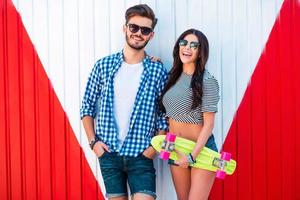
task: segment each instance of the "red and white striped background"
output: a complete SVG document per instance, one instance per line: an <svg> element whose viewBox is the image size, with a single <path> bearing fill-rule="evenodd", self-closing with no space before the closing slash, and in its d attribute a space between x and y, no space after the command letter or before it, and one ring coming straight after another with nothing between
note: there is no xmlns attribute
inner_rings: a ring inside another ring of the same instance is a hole
<svg viewBox="0 0 300 200"><path fill-rule="evenodd" d="M104 1L104 6L92 13L103 20L98 21L81 11L88 6L100 6L98 1L77 1L73 4L69 1L51 1L31 2L34 9L30 10L26 1L0 0L0 6L0 97L0 120L1 124L0 133L0 199L102 199L103 186L96 159L88 149L78 117L79 105L86 77L95 59L121 48L124 40L120 32L122 21L106 23L123 17L123 10L129 6L140 1L121 3L120 13L111 11L119 8L119 1ZM207 33L210 39L211 49L209 68L220 82L222 91L220 110L215 130L219 146L232 153L238 164L236 173L222 181L216 180L210 199L300 199L299 191L300 167L300 135L300 91L298 87L300 76L299 45L300 47L300 2L295 0L286 0L282 3L270 1L232 1L214 1L188 1L184 3L180 1L141 1L151 4L161 20L156 33L157 39L150 44L150 52L163 58L168 66L171 61L170 55L173 41L186 27L195 26ZM158 199L176 199L166 165L160 161L155 161L158 172ZM90 21L97 25L92 29L85 30L95 37L93 42L89 41L81 36L87 33L78 28ZM72 15L64 15L64 10L80 13ZM76 15L79 25L69 23ZM71 55L88 54L84 57L68 56L71 51ZM278 9L273 9L268 10L271 5L276 5ZM171 25L168 24L170 19L177 22ZM62 16L63 22L56 21ZM48 24L39 23L44 19ZM93 50L83 51L93 46ZM171 26L171 30L166 28L163 26ZM46 16L44 10L50 12ZM38 26L33 25L39 20ZM199 15L200 21L195 17Z"/></svg>

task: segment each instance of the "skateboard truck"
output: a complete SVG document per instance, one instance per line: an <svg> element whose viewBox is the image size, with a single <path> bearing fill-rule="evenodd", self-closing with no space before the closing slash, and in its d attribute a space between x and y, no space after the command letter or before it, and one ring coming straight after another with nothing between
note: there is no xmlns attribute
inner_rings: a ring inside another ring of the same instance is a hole
<svg viewBox="0 0 300 200"><path fill-rule="evenodd" d="M173 151L175 149L175 145L174 142L172 142L164 140L161 146L162 149L167 149L169 151Z"/></svg>
<svg viewBox="0 0 300 200"><path fill-rule="evenodd" d="M213 161L212 165L222 170L224 170L227 163L226 161L219 158L214 158Z"/></svg>
<svg viewBox="0 0 300 200"><path fill-rule="evenodd" d="M162 149L160 153L160 158L164 160L169 160L170 154L175 148L175 144L173 143L175 143L176 135L169 133L168 132L164 141L163 140L161 147Z"/></svg>
<svg viewBox="0 0 300 200"><path fill-rule="evenodd" d="M218 168L218 170L216 172L216 177L220 179L224 179L226 175L225 170L226 164L227 166L227 161L230 161L231 155L231 154L226 152L222 152L220 158L214 158L213 161L212 165Z"/></svg>

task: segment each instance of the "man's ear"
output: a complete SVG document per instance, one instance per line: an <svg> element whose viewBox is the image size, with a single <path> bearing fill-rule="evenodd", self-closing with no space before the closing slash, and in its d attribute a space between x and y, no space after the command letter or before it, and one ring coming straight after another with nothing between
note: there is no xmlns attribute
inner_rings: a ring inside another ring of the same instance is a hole
<svg viewBox="0 0 300 200"><path fill-rule="evenodd" d="M154 32L151 32L150 35L150 41L154 36Z"/></svg>
<svg viewBox="0 0 300 200"><path fill-rule="evenodd" d="M123 32L125 35L127 27L126 25L123 25Z"/></svg>

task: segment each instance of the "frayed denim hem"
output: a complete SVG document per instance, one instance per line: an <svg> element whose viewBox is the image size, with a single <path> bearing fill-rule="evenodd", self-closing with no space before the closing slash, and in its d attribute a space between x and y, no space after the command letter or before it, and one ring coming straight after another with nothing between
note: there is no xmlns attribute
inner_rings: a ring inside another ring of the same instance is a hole
<svg viewBox="0 0 300 200"><path fill-rule="evenodd" d="M146 194L152 196L155 200L157 197L156 193L148 190L141 190L143 191L138 191L130 195L133 197L135 194L139 193Z"/></svg>
<svg viewBox="0 0 300 200"><path fill-rule="evenodd" d="M121 193L109 194L106 193L105 197L107 198L111 198L124 196L128 196L129 195L125 193Z"/></svg>

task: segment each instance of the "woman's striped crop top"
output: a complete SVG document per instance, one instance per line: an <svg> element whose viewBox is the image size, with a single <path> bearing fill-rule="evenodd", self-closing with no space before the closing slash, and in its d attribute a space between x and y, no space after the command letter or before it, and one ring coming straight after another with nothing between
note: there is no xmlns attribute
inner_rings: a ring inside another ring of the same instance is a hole
<svg viewBox="0 0 300 200"><path fill-rule="evenodd" d="M189 75L183 72L175 84L167 91L163 97L163 104L166 110L166 116L180 122L188 123L197 124L203 123L203 112L217 112L218 110L217 106L219 99L219 86L217 80L205 69L203 77L203 84L202 88L203 90L202 99L202 103L195 109L191 111L192 101L192 90L190 86L192 77L192 75Z"/></svg>

